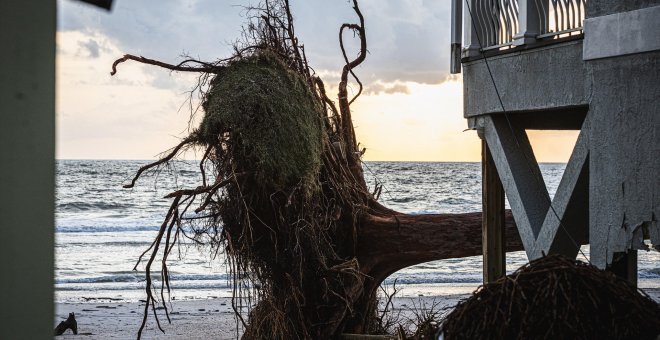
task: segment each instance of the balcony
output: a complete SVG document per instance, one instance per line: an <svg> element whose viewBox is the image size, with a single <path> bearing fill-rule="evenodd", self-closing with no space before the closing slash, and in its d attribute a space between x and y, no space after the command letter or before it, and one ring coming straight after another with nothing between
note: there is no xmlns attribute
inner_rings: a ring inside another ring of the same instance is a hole
<svg viewBox="0 0 660 340"><path fill-rule="evenodd" d="M485 53L490 54L508 53L514 50L532 48L568 40L579 38L583 35L583 24L585 16L586 0L452 0L451 19L451 41L452 53L450 69L452 73L460 73L461 61L473 59Z"/></svg>

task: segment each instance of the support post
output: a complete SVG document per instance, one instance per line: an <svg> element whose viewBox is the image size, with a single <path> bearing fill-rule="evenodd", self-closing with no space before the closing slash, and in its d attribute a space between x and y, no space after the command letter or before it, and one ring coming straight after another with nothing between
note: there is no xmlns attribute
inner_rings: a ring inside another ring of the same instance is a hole
<svg viewBox="0 0 660 340"><path fill-rule="evenodd" d="M483 134L488 144L489 151L494 155L493 160L496 165L504 186L511 209L516 221L517 228L529 258L533 258L533 250L550 206L550 198L539 167L534 155L531 145L523 127L513 122L508 121L503 115L484 115L484 130Z"/></svg>
<svg viewBox="0 0 660 340"><path fill-rule="evenodd" d="M462 35L462 0L451 0L451 45L450 68L450 74L457 74L461 72L461 57Z"/></svg>
<svg viewBox="0 0 660 340"><path fill-rule="evenodd" d="M472 16L477 20L479 19L477 11L478 4L476 0L462 0L464 4L467 3L464 11L463 11L463 27L465 48L463 49L462 56L465 57L478 56L481 52L481 47L479 41L479 37L485 36L479 32L481 26L479 22L472 23Z"/></svg>
<svg viewBox="0 0 660 340"><path fill-rule="evenodd" d="M533 43L535 42L538 35L543 33L544 28L542 28L542 23L544 27L547 21L548 13L548 7L542 4L546 2L535 0L519 0L519 30L514 37L513 45L518 46Z"/></svg>
<svg viewBox="0 0 660 340"><path fill-rule="evenodd" d="M626 280L632 284L637 288L637 260L638 254L636 249L628 249L627 252L614 253L613 256L612 262L607 268L607 270L622 278Z"/></svg>
<svg viewBox="0 0 660 340"><path fill-rule="evenodd" d="M505 249L505 237L504 233L505 227L504 190L491 154L485 139L482 139L482 220L483 273L483 277L484 283L493 282L506 274Z"/></svg>
<svg viewBox="0 0 660 340"><path fill-rule="evenodd" d="M54 260L55 154L55 71L56 1L31 1L0 1L0 40L3 50L0 56L0 185L2 191L0 198L0 325L0 339L52 339L54 322L53 311Z"/></svg>

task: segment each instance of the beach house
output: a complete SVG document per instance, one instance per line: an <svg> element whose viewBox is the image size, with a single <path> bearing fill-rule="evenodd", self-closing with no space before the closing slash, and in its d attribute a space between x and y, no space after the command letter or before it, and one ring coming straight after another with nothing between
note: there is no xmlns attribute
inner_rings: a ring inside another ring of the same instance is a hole
<svg viewBox="0 0 660 340"><path fill-rule="evenodd" d="M528 259L556 253L583 259L634 282L637 277L637 252L651 246L660 248L660 0L452 0L451 71L462 76L464 89L464 114L468 128L476 130L482 141L484 279L489 282L505 274L504 197L508 198ZM0 300L1 338L26 339L48 338L53 332L54 233L55 185L55 74L57 1L0 1L0 41L4 49L0 57L0 103L3 109L0 125L0 184L2 188L0 237ZM550 197L525 130L576 130L580 133L554 197ZM82 0L109 8L111 0ZM589 243L589 254L581 255L581 246Z"/></svg>
<svg viewBox="0 0 660 340"><path fill-rule="evenodd" d="M452 0L451 72L463 74L464 114L468 127L477 131L483 145L484 249L484 276L487 282L504 274L503 227L504 193L508 199L529 260L556 253L577 258L582 244L590 244L589 259L596 266L609 269L635 283L637 279L637 251L660 245L660 74L660 0L619 1L613 0ZM555 195L550 198L526 132L530 130L579 130L579 135Z"/></svg>

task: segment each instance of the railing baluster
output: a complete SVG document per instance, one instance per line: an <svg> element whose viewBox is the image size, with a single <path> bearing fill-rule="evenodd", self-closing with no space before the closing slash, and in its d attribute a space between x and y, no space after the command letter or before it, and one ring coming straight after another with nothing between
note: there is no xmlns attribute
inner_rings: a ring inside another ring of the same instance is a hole
<svg viewBox="0 0 660 340"><path fill-rule="evenodd" d="M475 3L476 6L472 7L473 9L473 14L477 14L475 19L477 24L478 31L477 29L478 39L479 37L478 43L484 44L487 40L487 28L486 28L484 15L482 9L483 4L485 0L476 0ZM481 46L478 47L481 48Z"/></svg>
<svg viewBox="0 0 660 340"><path fill-rule="evenodd" d="M582 6L584 2L585 1L578 1L577 6L576 4L577 10L577 21L578 23L582 23L584 19L582 16Z"/></svg>
<svg viewBox="0 0 660 340"><path fill-rule="evenodd" d="M478 15L477 16L478 22L480 23L480 27L479 36L481 45L480 48L484 46L488 46L490 44L489 37L489 33L488 20L487 15L485 11L485 6L487 6L486 1L488 0L479 0L479 5L477 11Z"/></svg>
<svg viewBox="0 0 660 340"><path fill-rule="evenodd" d="M491 18L489 14L488 5L488 0L481 0L479 9L480 9L479 13L479 17L483 23L484 28L483 33L480 37L481 37L483 46L482 47L494 45L492 40L491 31Z"/></svg>
<svg viewBox="0 0 660 340"><path fill-rule="evenodd" d="M506 37L502 43L511 41L511 38L514 34L510 32L513 28L513 22L511 16L509 12L509 4L512 2L509 0L502 0L502 16L504 24L506 28L506 32L505 37Z"/></svg>
<svg viewBox="0 0 660 340"><path fill-rule="evenodd" d="M554 18L554 22L555 28L554 26L554 31L552 29L548 32L556 32L560 30L559 27L559 17L558 15L559 11L557 7L557 4L558 0L551 0L551 1L553 8Z"/></svg>
<svg viewBox="0 0 660 340"><path fill-rule="evenodd" d="M547 2L550 0L535 0L535 3L539 20L539 34L544 34L548 32L548 18L546 14L547 12L548 14L547 6Z"/></svg>
<svg viewBox="0 0 660 340"><path fill-rule="evenodd" d="M499 0L490 0L490 7L492 23L493 35L495 39L493 45L497 45L501 44L504 39L502 30L503 31L500 18L499 4Z"/></svg>
<svg viewBox="0 0 660 340"><path fill-rule="evenodd" d="M510 1L511 0L502 0L501 5L501 14L502 20L506 30L505 38L502 43L506 43L510 41L511 41L513 35L511 18L509 14L508 8Z"/></svg>
<svg viewBox="0 0 660 340"><path fill-rule="evenodd" d="M511 9L514 25L512 32L512 36L511 40L513 41L513 38L515 35L519 30L519 11L518 2L517 0L513 0L512 2Z"/></svg>
<svg viewBox="0 0 660 340"><path fill-rule="evenodd" d="M513 36L517 33L518 29L518 25L517 10L514 5L517 4L517 1L511 0L509 0L507 6L507 12L510 19L509 20L510 24L509 41L513 41Z"/></svg>
<svg viewBox="0 0 660 340"><path fill-rule="evenodd" d="M477 38L477 34L482 35L478 32L481 28L478 18L478 12L479 0L462 0L464 4L465 1L469 4L470 11L466 8L462 11L463 17L463 29L465 40L465 46L463 50L463 56L466 57L475 56L480 54L480 46ZM472 20L473 15L476 21L473 26ZM470 12L472 10L472 16Z"/></svg>
<svg viewBox="0 0 660 340"><path fill-rule="evenodd" d="M495 4L497 0L486 0L486 17L488 18L490 38L491 38L487 46L497 45L499 40L498 35L499 31L497 27L497 18L495 8Z"/></svg>
<svg viewBox="0 0 660 340"><path fill-rule="evenodd" d="M504 20L506 24L506 42L511 41L512 38L514 33L513 30L513 19L510 12L510 6L512 1L510 0L504 0L503 6L502 7Z"/></svg>
<svg viewBox="0 0 660 340"><path fill-rule="evenodd" d="M567 29L566 19L567 19L566 11L564 5L565 5L563 1L561 0L557 0L560 9L559 12L559 23L558 32L563 31Z"/></svg>
<svg viewBox="0 0 660 340"><path fill-rule="evenodd" d="M465 47L462 51L462 56L474 56L486 50L506 48L508 46L517 46L531 44L540 39L560 37L580 31L583 23L586 0L452 0L452 19L457 18L461 16L462 1L467 1L472 12L472 18L467 10L462 10L463 20L463 32L465 36ZM461 44L457 36L460 26L452 21L452 48ZM451 59L456 63L458 59ZM453 66L451 70L457 70ZM452 55L457 55L454 51Z"/></svg>
<svg viewBox="0 0 660 340"><path fill-rule="evenodd" d="M462 21L462 4L463 0L451 0L451 46L450 69L450 74L456 74L461 72L462 27L461 25Z"/></svg>
<svg viewBox="0 0 660 340"><path fill-rule="evenodd" d="M568 3L567 10L569 14L568 13L569 23L568 21L569 28L573 28L578 26L574 23L576 23L575 14L575 6L574 1L568 0L567 1Z"/></svg>

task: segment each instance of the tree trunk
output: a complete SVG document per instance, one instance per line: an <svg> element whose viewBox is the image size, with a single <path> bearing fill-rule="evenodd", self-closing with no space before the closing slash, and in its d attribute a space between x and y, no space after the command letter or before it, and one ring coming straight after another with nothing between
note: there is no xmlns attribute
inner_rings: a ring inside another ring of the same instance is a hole
<svg viewBox="0 0 660 340"><path fill-rule="evenodd" d="M411 215L402 214L386 216L368 215L364 217L358 232L358 259L363 270L371 274L381 274L387 276L396 271L406 267L425 262L436 260L481 255L482 251L481 228L482 221L481 212L453 214ZM519 236L511 213L507 210L506 219L506 251L514 251L523 250L523 246Z"/></svg>
<svg viewBox="0 0 660 340"><path fill-rule="evenodd" d="M361 270L368 278L361 289L354 291L361 296L354 298L353 317L346 321L345 331L360 333L365 332L377 303L375 296L379 286L388 276L397 271L416 264L437 260L482 255L481 225L482 221L481 212L458 214L409 215L390 211L385 207L386 213L363 215L358 233L357 257ZM506 252L523 250L523 246L514 222L511 212L506 210Z"/></svg>

